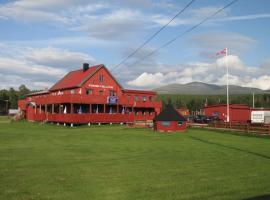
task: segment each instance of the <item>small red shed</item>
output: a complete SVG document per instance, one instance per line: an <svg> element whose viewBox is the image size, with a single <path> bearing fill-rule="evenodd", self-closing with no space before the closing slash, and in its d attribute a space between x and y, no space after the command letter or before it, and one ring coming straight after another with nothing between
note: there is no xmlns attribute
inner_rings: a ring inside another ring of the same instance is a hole
<svg viewBox="0 0 270 200"><path fill-rule="evenodd" d="M161 132L183 131L185 131L187 126L187 122L185 118L171 105L167 105L162 111L159 115L157 115L154 119L155 130Z"/></svg>

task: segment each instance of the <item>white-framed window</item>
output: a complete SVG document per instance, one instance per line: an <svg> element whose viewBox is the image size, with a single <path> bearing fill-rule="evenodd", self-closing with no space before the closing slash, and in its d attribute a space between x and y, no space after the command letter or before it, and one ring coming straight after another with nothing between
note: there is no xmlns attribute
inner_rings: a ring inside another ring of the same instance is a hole
<svg viewBox="0 0 270 200"><path fill-rule="evenodd" d="M183 122L182 121L178 121L178 126L182 126L183 124Z"/></svg>
<svg viewBox="0 0 270 200"><path fill-rule="evenodd" d="M170 126L170 123L172 122L168 121L161 121L161 125L164 126Z"/></svg>
<svg viewBox="0 0 270 200"><path fill-rule="evenodd" d="M142 102L143 100L145 103L146 99L146 96L143 96L142 98Z"/></svg>
<svg viewBox="0 0 270 200"><path fill-rule="evenodd" d="M100 74L99 77L99 82L104 82L104 76Z"/></svg>
<svg viewBox="0 0 270 200"><path fill-rule="evenodd" d="M86 94L89 95L93 94L93 90L91 89L86 89Z"/></svg>

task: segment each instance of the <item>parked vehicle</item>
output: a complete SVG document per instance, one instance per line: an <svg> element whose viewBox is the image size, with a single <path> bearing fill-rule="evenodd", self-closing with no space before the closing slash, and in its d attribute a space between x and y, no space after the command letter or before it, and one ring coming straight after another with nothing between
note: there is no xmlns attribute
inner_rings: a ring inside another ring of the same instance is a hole
<svg viewBox="0 0 270 200"><path fill-rule="evenodd" d="M211 120L209 118L204 115L196 115L194 118L194 123L207 123Z"/></svg>
<svg viewBox="0 0 270 200"><path fill-rule="evenodd" d="M266 124L270 124L270 111L251 111L251 123L257 123Z"/></svg>
<svg viewBox="0 0 270 200"><path fill-rule="evenodd" d="M210 120L208 121L212 122L216 122L220 121L219 117L217 116L213 116L209 117Z"/></svg>

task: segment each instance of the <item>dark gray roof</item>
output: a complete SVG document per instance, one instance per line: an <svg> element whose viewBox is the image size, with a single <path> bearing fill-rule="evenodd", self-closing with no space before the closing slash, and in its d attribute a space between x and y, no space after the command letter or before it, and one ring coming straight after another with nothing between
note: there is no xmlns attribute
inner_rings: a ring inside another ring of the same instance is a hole
<svg viewBox="0 0 270 200"><path fill-rule="evenodd" d="M186 119L179 113L175 110L173 106L169 104L169 105L166 106L161 112L161 113L154 118L154 121L186 121Z"/></svg>

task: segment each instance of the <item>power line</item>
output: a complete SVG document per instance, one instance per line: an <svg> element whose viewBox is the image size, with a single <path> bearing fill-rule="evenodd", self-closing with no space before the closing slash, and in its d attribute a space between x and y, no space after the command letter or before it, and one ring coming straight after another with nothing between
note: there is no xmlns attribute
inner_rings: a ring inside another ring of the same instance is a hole
<svg viewBox="0 0 270 200"><path fill-rule="evenodd" d="M163 48L169 45L178 39L182 37L186 34L192 31L210 19L225 9L229 7L238 1L239 0L233 0L225 6L221 8L211 15L207 17L197 24L183 32L167 42L163 44L163 45L156 49L151 52L144 57L142 59L135 62L127 66L132 66L139 63L146 58L161 50Z"/></svg>
<svg viewBox="0 0 270 200"><path fill-rule="evenodd" d="M152 35L143 43L136 49L131 53L124 59L118 64L117 65L113 67L111 71L115 70L117 68L127 61L130 58L134 55L148 43L164 29L177 17L187 9L190 5L196 1L197 0L192 0L182 9L169 21L157 31Z"/></svg>

